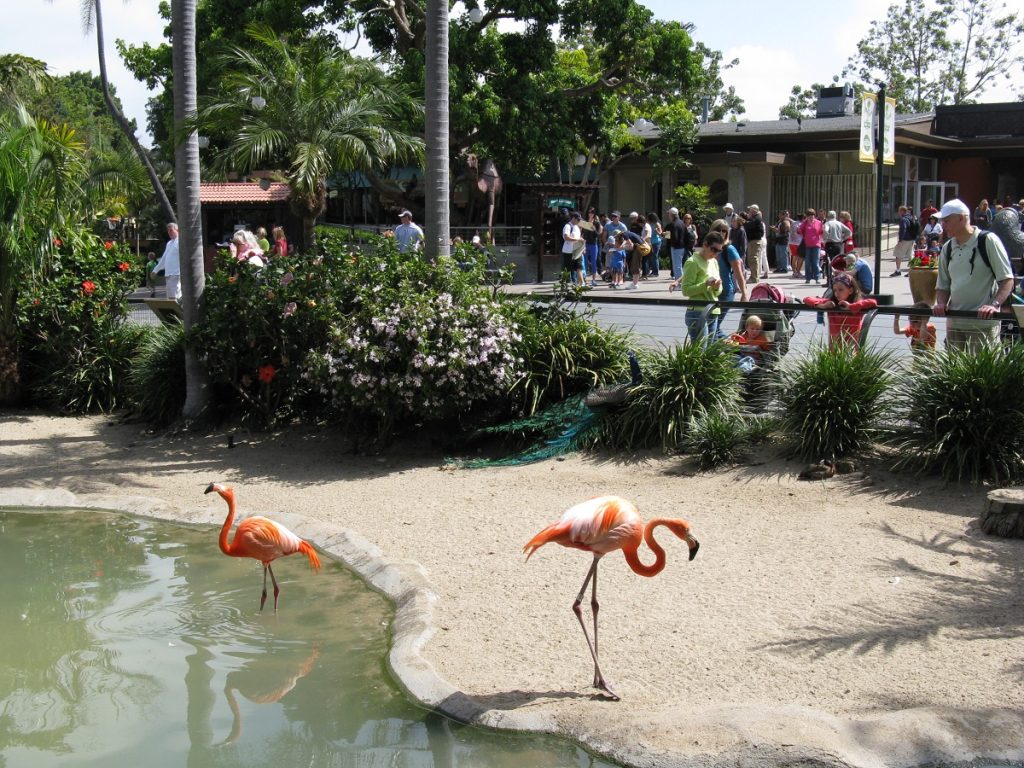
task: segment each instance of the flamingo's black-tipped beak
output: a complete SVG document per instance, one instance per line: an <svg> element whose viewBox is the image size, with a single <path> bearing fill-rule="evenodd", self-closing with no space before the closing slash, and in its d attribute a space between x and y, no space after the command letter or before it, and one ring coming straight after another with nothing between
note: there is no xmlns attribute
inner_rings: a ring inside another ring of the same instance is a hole
<svg viewBox="0 0 1024 768"><path fill-rule="evenodd" d="M204 494L208 494L215 491L216 489L216 484L211 482L207 488L205 489Z"/></svg>
<svg viewBox="0 0 1024 768"><path fill-rule="evenodd" d="M692 561L695 557L700 547L699 542L695 538L691 538L688 540L689 550L689 560Z"/></svg>

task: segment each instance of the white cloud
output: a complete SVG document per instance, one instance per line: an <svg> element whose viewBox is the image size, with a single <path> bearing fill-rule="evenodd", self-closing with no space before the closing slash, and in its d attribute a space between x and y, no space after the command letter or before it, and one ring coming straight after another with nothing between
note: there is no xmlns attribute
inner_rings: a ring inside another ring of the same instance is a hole
<svg viewBox="0 0 1024 768"><path fill-rule="evenodd" d="M743 45L724 51L724 60L729 61L739 57L740 64L722 73L724 85L735 87L737 93L744 101L746 112L744 117L754 120L773 120L778 118L779 108L787 103L792 84L799 83L804 75L802 64L792 52L773 50L761 46Z"/></svg>

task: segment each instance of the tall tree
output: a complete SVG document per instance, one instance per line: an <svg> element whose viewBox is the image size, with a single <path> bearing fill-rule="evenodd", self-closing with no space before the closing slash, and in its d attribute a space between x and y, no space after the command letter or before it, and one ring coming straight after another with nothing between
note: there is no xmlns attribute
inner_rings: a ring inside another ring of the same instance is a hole
<svg viewBox="0 0 1024 768"><path fill-rule="evenodd" d="M721 72L734 64L722 62L721 53L694 42L692 25L659 20L636 0L564 0L528 5L510 0L495 0L484 5L472 0L464 8L480 10L479 20L465 12L449 19L450 155L454 160L469 152L495 159L502 170L528 176L545 170L554 159L586 152L639 115L651 120L655 109L683 103L691 116L700 114L702 97L708 96L712 119L743 112L743 102L721 84ZM218 0L205 0L199 9L201 33L200 82L210 77L215 46L248 45L236 37L244 22L292 3L293 12L280 15L272 28L295 42L337 20L342 29L357 30L397 79L421 94L425 86L427 0ZM153 85L165 77L166 57L163 47L122 48L122 54L135 75ZM564 44L586 47L586 77L561 77L558 72L564 60ZM633 108L631 114L619 114L612 102L624 101Z"/></svg>
<svg viewBox="0 0 1024 768"><path fill-rule="evenodd" d="M20 391L19 359L15 310L19 288L29 273L43 262L51 247L53 229L78 211L81 183L85 175L84 147L70 128L34 120L20 104L0 110L0 404L10 404L16 400Z"/></svg>
<svg viewBox="0 0 1024 768"><path fill-rule="evenodd" d="M145 167L162 212L168 223L176 220L174 210L169 200L147 150L143 148L136 135L134 126L122 113L111 92L107 72L103 28L101 0L82 0L82 18L87 31L91 27L95 25L100 75L104 100L108 110L130 143L141 163Z"/></svg>
<svg viewBox="0 0 1024 768"><path fill-rule="evenodd" d="M17 101L19 97L34 92L41 91L49 79L46 64L42 61L18 54L0 54L0 104Z"/></svg>
<svg viewBox="0 0 1024 768"><path fill-rule="evenodd" d="M308 249L314 244L314 223L326 208L326 178L336 170L378 170L390 164L422 160L423 141L403 130L413 117L422 115L422 107L407 88L389 81L372 62L354 58L337 48L332 41L319 37L295 44L287 40L265 25L249 26L250 45L231 48L224 61L220 89L202 104L198 124L232 136L222 158L232 168L246 172L258 168L280 169L291 189L291 206L303 222L303 246Z"/></svg>
<svg viewBox="0 0 1024 768"><path fill-rule="evenodd" d="M199 153L198 138L194 126L197 109L195 35L196 0L172 0L174 98L175 134L178 138L175 154L175 172L178 208L181 214L179 225L179 253L181 270L184 325L187 332L202 319L205 278L202 244ZM186 422L194 422L204 417L209 401L209 385L208 374L193 345L187 345L185 358L186 368L186 400L182 415Z"/></svg>
<svg viewBox="0 0 1024 768"><path fill-rule="evenodd" d="M878 82L886 82L888 93L896 99L898 112L926 112L938 104L971 103L981 97L1000 76L1011 77L1024 61L1024 25L1019 14L1010 12L1002 0L904 0L889 7L885 19L872 22L868 35L857 44L857 52L848 62L843 74L856 76L866 88L874 91Z"/></svg>
<svg viewBox="0 0 1024 768"><path fill-rule="evenodd" d="M427 157L426 180L426 227L425 256L431 260L450 253L449 129L448 29L449 25L447 0L427 0L426 88L426 141Z"/></svg>

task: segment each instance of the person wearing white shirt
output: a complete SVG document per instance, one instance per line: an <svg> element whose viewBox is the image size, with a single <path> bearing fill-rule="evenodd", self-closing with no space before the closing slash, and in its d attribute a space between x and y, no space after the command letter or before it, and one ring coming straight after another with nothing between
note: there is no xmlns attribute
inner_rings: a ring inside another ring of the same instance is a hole
<svg viewBox="0 0 1024 768"><path fill-rule="evenodd" d="M415 252L422 250L424 246L424 231L417 225L413 221L412 213L407 210L400 213L401 224L395 228L394 232L398 247L399 252L404 253L412 251Z"/></svg>
<svg viewBox="0 0 1024 768"><path fill-rule="evenodd" d="M580 226L581 217L580 213L574 211L564 226L562 232L563 243L562 252L563 267L568 263L568 269L574 282L580 285L584 284L583 263L583 256L585 243Z"/></svg>
<svg viewBox="0 0 1024 768"><path fill-rule="evenodd" d="M167 232L170 239L166 245L164 251L153 272L157 273L163 271L166 277L166 297L180 302L182 295L180 281L180 269L178 228L175 223L168 223Z"/></svg>

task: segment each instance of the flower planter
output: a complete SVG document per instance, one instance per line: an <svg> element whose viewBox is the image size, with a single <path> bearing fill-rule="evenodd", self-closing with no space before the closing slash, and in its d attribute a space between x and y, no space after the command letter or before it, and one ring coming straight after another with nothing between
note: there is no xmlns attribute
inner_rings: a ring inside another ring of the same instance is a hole
<svg viewBox="0 0 1024 768"><path fill-rule="evenodd" d="M926 302L930 305L934 304L936 292L936 285L938 270L930 268L911 268L909 271L910 288L914 302Z"/></svg>

